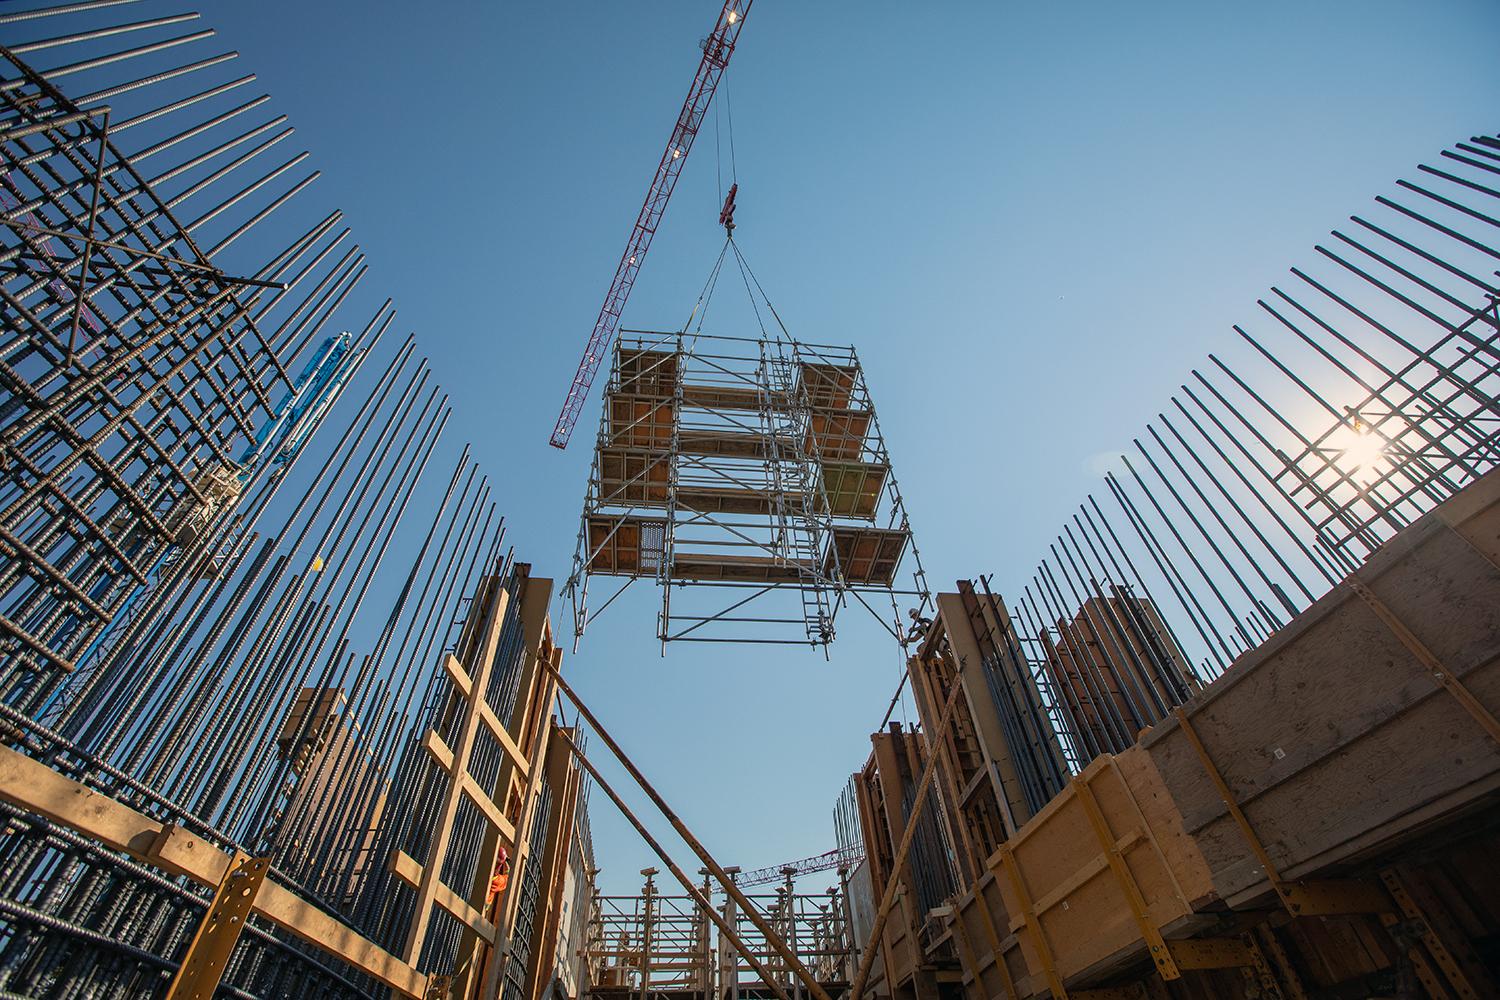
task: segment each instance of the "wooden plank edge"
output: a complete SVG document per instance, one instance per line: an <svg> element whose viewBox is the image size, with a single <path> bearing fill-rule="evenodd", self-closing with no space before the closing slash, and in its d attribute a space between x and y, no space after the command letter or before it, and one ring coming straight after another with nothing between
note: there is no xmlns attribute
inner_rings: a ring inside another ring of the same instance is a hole
<svg viewBox="0 0 1500 1000"><path fill-rule="evenodd" d="M44 764L8 747L0 747L0 799L153 865L206 886L217 887L233 858L184 829L154 821L131 807L64 776ZM405 996L422 999L427 989L427 977L339 920L274 881L266 881L257 895L254 911L305 942L371 976Z"/></svg>

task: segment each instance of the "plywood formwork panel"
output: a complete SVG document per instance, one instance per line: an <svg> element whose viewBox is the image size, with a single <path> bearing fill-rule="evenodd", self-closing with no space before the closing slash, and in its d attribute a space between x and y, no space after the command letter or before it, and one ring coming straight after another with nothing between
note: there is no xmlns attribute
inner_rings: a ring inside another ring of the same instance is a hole
<svg viewBox="0 0 1500 1000"><path fill-rule="evenodd" d="M1102 755L987 860L988 873L956 901L952 918L972 941L987 943L989 959L976 971L994 984L1009 978L1022 997L1048 993L1050 972L1070 986L1140 959L1148 950L1141 921L1169 935L1196 927L1195 906L1213 897L1210 869L1185 830L1148 755L1137 747L1117 756ZM1133 888L1144 905L1139 918L1128 898ZM1086 795L1096 804L1103 827L1094 825ZM1124 877L1111 864L1108 849L1118 851Z"/></svg>
<svg viewBox="0 0 1500 1000"><path fill-rule="evenodd" d="M849 584L888 586L892 585L909 537L909 532L901 529L881 529L837 525L832 530L832 540L824 559L823 572L831 577L837 568Z"/></svg>
<svg viewBox="0 0 1500 1000"><path fill-rule="evenodd" d="M950 919L957 938L966 945L968 954L963 958L963 980L968 996L976 1000L1011 1000L1019 995L1016 984L1029 976L1026 960L1029 945L1023 950L1021 938L1010 930L1010 921L993 872L985 872L970 888L955 898Z"/></svg>
<svg viewBox="0 0 1500 1000"><path fill-rule="evenodd" d="M970 997L1039 997L1112 983L1111 997L1151 985L1146 996L1256 997L1255 978L1193 964L1223 951L1249 948L1284 974L1293 964L1308 988L1283 995L1322 995L1313 990L1367 987L1411 956L1430 996L1489 996L1496 989L1472 943L1493 937L1500 923L1486 893L1495 850L1493 827L1500 790L1500 534L1500 475L1492 474L1394 537L1356 573L1184 705L1184 714L1251 830L1235 821L1181 721L1168 717L1120 755L1102 755L987 862L988 871L955 900L952 928L966 944L965 983ZM1357 912L1262 923L1247 937L1222 937L1282 909L1266 875L1272 865L1293 893L1331 893ZM1088 787L1143 907L1133 907L1079 790ZM1158 934L1187 975L1164 985L1149 973L1150 934ZM1444 852L1483 840L1488 848L1467 847L1460 867L1439 871ZM1264 846L1273 864L1263 868L1251 849L1251 837ZM1420 927L1420 942L1400 936Z"/></svg>
<svg viewBox="0 0 1500 1000"><path fill-rule="evenodd" d="M919 932L925 917L914 889L916 882L912 861L915 851L909 851L905 857L897 857L895 849L906 823L905 797L917 782L925 757L918 734L893 723L889 732L871 734L872 752L860 776L860 804L866 851L875 897L881 897L891 879L900 883L888 921L877 944L890 994L910 985L918 975L923 958Z"/></svg>
<svg viewBox="0 0 1500 1000"><path fill-rule="evenodd" d="M882 492L885 487L890 470L889 466L879 463L826 461L819 464L820 484L831 514L837 517L869 519L875 517Z"/></svg>
<svg viewBox="0 0 1500 1000"><path fill-rule="evenodd" d="M1077 727L1088 730L1097 746L1107 749L1123 749L1134 742L1140 732L1161 719L1164 707L1176 705L1201 687L1149 601L1135 596L1127 599L1088 597L1070 621L1058 620L1055 638L1043 636L1046 653ZM1185 681L1180 683L1163 668L1169 663ZM1120 719L1121 733L1113 731L1109 719Z"/></svg>
<svg viewBox="0 0 1500 1000"><path fill-rule="evenodd" d="M1000 836L1001 841L1016 829L1029 815L1019 784L1013 757L980 674L984 667L983 657L959 594L940 594L937 598L939 617L949 643L955 666L965 684L967 701L985 757L985 778L991 795L1004 823Z"/></svg>
<svg viewBox="0 0 1500 1000"><path fill-rule="evenodd" d="M665 523L663 519L595 515L588 519L589 568L591 573L623 575L652 575L660 569Z"/></svg>
<svg viewBox="0 0 1500 1000"><path fill-rule="evenodd" d="M1186 706L1187 716L1238 804L1284 878L1304 877L1380 849L1419 828L1465 809L1500 789L1500 745L1436 674L1463 684L1484 714L1500 711L1500 569L1470 537L1493 541L1500 533L1500 478L1492 472L1451 502L1399 533L1356 573L1259 647L1241 656L1227 673ZM1271 889L1180 725L1171 718L1143 738L1214 874L1216 891L1237 906ZM1362 586L1428 649L1442 669L1429 670L1354 586Z"/></svg>

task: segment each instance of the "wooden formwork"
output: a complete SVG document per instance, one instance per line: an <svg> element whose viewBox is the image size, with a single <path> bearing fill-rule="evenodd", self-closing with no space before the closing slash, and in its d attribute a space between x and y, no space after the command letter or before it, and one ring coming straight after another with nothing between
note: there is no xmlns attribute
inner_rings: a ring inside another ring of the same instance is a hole
<svg viewBox="0 0 1500 1000"><path fill-rule="evenodd" d="M1500 729L1491 706L1500 706L1500 475L1492 473L1398 535L1344 582L1124 752L1100 757L990 858L986 872L956 900L951 919L964 964L966 993L977 1000L1046 996L1114 1000L1130 997L1219 998L1410 995L1445 1000L1499 995L1493 942L1500 941Z"/></svg>
<svg viewBox="0 0 1500 1000"><path fill-rule="evenodd" d="M940 842L943 836L936 824L918 837L906 857L897 857L896 848L907 820L907 799L914 792L928 755L921 736L915 730L903 730L900 723L891 723L890 730L871 735L872 752L864 768L855 777L855 790L873 895L878 899L892 879L899 883L892 912L875 947L884 981L875 987L886 996L927 1000L931 995L930 941L923 942L930 914L923 909L918 892L913 856L946 857L947 845Z"/></svg>
<svg viewBox="0 0 1500 1000"><path fill-rule="evenodd" d="M1166 721L1142 738L1213 874L1216 893L1234 908L1270 895L1273 887L1194 746L1194 735L1283 879L1305 878L1388 847L1392 842L1479 803L1500 788L1500 730L1492 714L1500 705L1500 478L1491 474L1396 536L1352 576L1259 647L1241 656L1227 673L1184 707L1191 734L1177 718Z"/></svg>
<svg viewBox="0 0 1500 1000"><path fill-rule="evenodd" d="M552 673L561 665L562 651L554 644L547 606L553 588L551 579L530 577L518 567L519 592L513 596L497 576L483 579L459 648L467 654L463 661L451 653L443 654L442 664L459 702L460 722L448 743L436 728L428 730L420 744L441 774L440 810L424 855L415 858L398 847L387 860L390 870L415 891L414 913L402 954L409 962L418 959L438 907L463 924L459 982L470 992L486 982L486 995L495 995L520 899L516 878L497 899L488 889L501 851L507 852L513 872L524 871L534 804L541 787L551 730L548 720L557 685ZM519 600L524 657L517 682L519 694L508 718L501 719L489 702L488 693L511 600ZM466 893L449 886L441 877L463 800L473 803L485 823L478 852L481 862ZM482 739L494 740L504 754L492 784L482 785L470 771L470 754Z"/></svg>
<svg viewBox="0 0 1500 1000"><path fill-rule="evenodd" d="M440 664L459 704L458 722L446 738L435 728L426 730L417 751L431 757L439 777L438 814L425 850L416 858L397 846L385 860L391 872L413 891L412 919L402 946L390 950L278 877L232 885L243 871L244 855L226 850L186 827L162 822L11 748L0 748L0 800L178 879L220 889L204 931L214 934L225 898L238 903L237 923L252 914L298 940L311 953L349 966L395 997L425 998L441 995L498 996L498 975L510 951L519 897L515 882L497 899L488 889L499 850L506 847L517 872L528 864L526 823L545 776L542 763L557 758L549 749L551 711L562 653L553 640L547 609L553 581L529 577L522 563L513 578L521 584L520 633L524 657L517 681L519 694L508 719L499 718L485 695L513 597L497 575L484 577L471 607L460 658L445 650ZM453 838L461 799L473 803L485 825L477 853L482 858L472 885L455 889L440 877ZM284 753L313 756L294 745L296 722L311 713L318 728L347 740L336 712L343 699L340 691L305 689L299 695L280 741ZM459 972L439 975L421 965L420 955L437 909L447 912L463 924ZM470 752L482 733L490 734L504 757L492 782L482 785L470 770ZM216 949L218 961L227 961L238 935L231 935ZM572 775L567 809L576 802L576 770ZM337 830L317 829L321 842L330 843ZM535 997L551 986L530 982Z"/></svg>
<svg viewBox="0 0 1500 1000"><path fill-rule="evenodd" d="M567 740L549 739L546 745L544 779L550 787L553 806L549 812L543 857L535 860L543 865L533 929L533 944L529 951L526 978L529 1000L542 1000L551 995L554 987L554 971L559 960L558 947L564 920L564 887L578 813L581 803L582 775ZM549 725L572 739L578 739L577 727L562 727L554 715Z"/></svg>
<svg viewBox="0 0 1500 1000"><path fill-rule="evenodd" d="M1017 762L1031 754L1048 755L1060 783L1067 772L1054 735L1044 718L1022 718L1014 708L1017 702L1042 703L1032 674L1018 670L1002 655L1012 628L1005 605L988 594L981 596L967 582L960 582L960 593L941 593L936 596L937 613L907 663L918 711L938 753L938 787L961 875L968 882L984 872L987 859L1035 813L1018 771ZM964 689L949 726L939 726L942 708L954 684Z"/></svg>
<svg viewBox="0 0 1500 1000"><path fill-rule="evenodd" d="M1092 742L1100 748L1121 749L1161 718L1160 706L1177 704L1202 687L1149 600L1122 594L1118 589L1109 599L1091 595L1085 600L1071 621L1058 620L1055 632L1041 635L1047 663L1072 724L1081 731L1087 730ZM1121 719L1125 732L1116 738L1106 718ZM1173 669L1163 670L1169 662Z"/></svg>
<svg viewBox="0 0 1500 1000"><path fill-rule="evenodd" d="M0 747L0 800L43 817L60 828L74 831L98 842L105 849L123 853L170 876L203 886L221 886L234 868L237 858L183 827L159 821L103 793L94 790L9 747ZM346 964L392 992L393 997L421 998L427 995L431 977L400 956L390 952L322 908L277 881L262 882L248 909L310 947Z"/></svg>
<svg viewBox="0 0 1500 1000"><path fill-rule="evenodd" d="M980 997L1025 997L1061 992L1068 981L1096 977L1133 960L1153 946L1166 959L1162 938L1196 930L1196 908L1213 895L1209 870L1185 830L1148 755L1136 747L1121 755L1100 757L990 857L985 874L956 902L952 918L968 980Z"/></svg>

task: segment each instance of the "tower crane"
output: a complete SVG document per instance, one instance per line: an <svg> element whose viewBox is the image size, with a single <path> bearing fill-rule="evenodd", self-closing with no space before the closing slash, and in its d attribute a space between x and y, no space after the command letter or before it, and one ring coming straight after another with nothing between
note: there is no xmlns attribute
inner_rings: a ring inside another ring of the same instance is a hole
<svg viewBox="0 0 1500 1000"><path fill-rule="evenodd" d="M864 854L859 849L837 848L828 852L794 861L750 871L739 876L735 882L743 888L772 884L781 881L789 875L793 877L839 868L853 867L863 860Z"/></svg>
<svg viewBox="0 0 1500 1000"><path fill-rule="evenodd" d="M719 82L732 54L752 0L725 0L712 33L702 41L703 56L626 246L550 438L551 446L565 449L591 388L592 383L616 333L623 309Z"/></svg>

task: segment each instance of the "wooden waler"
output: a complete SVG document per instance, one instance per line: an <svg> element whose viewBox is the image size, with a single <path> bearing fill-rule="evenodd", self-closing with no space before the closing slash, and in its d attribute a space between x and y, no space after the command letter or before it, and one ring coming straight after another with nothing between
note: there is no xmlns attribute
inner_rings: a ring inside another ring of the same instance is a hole
<svg viewBox="0 0 1500 1000"><path fill-rule="evenodd" d="M208 924L227 915L227 896L234 894L249 905L249 912L304 943L368 976L400 997L421 998L427 993L429 977L293 891L246 868L256 860L228 854L184 828L155 820L134 808L58 773L47 765L9 748L0 747L0 799L157 869L201 886L217 887L213 908L205 913ZM208 933L200 927L186 964L195 967L193 989L207 997L213 993L204 974L221 937L222 926Z"/></svg>
<svg viewBox="0 0 1500 1000"><path fill-rule="evenodd" d="M464 658L445 653L442 666L463 704L452 745L435 730L427 732L421 744L445 778L440 808L425 857L418 859L397 850L388 861L393 872L416 891L415 909L402 954L415 963L431 928L436 907L460 921L464 931L455 968L446 973L445 997L498 997L507 964L516 953L516 922L522 896L518 890L528 865L556 865L555 835L541 839L543 857L531 857L537 798L549 777L547 765L555 722L550 713L556 697L555 673L563 654L554 642L547 610L553 581L526 576L526 566L519 566L516 596L496 577L486 578L471 611L471 629L458 646ZM519 600L524 653L515 705L508 720L499 718L486 698L511 600ZM463 799L473 804L486 821L475 879L466 896L455 892L440 879ZM483 732L503 749L503 760L492 787L482 787L469 770L469 759ZM571 810L577 802L565 787L553 813ZM510 870L502 885L494 878L503 853ZM540 819L552 835L550 819Z"/></svg>
<svg viewBox="0 0 1500 1000"><path fill-rule="evenodd" d="M1364 566L1121 753L1100 755L987 859L984 872L959 894L946 917L962 960L964 993L973 1000L1177 998L1306 998L1323 995L1476 998L1500 995L1493 963L1478 946L1500 931L1500 545L1500 473L1494 471L1398 534Z"/></svg>

